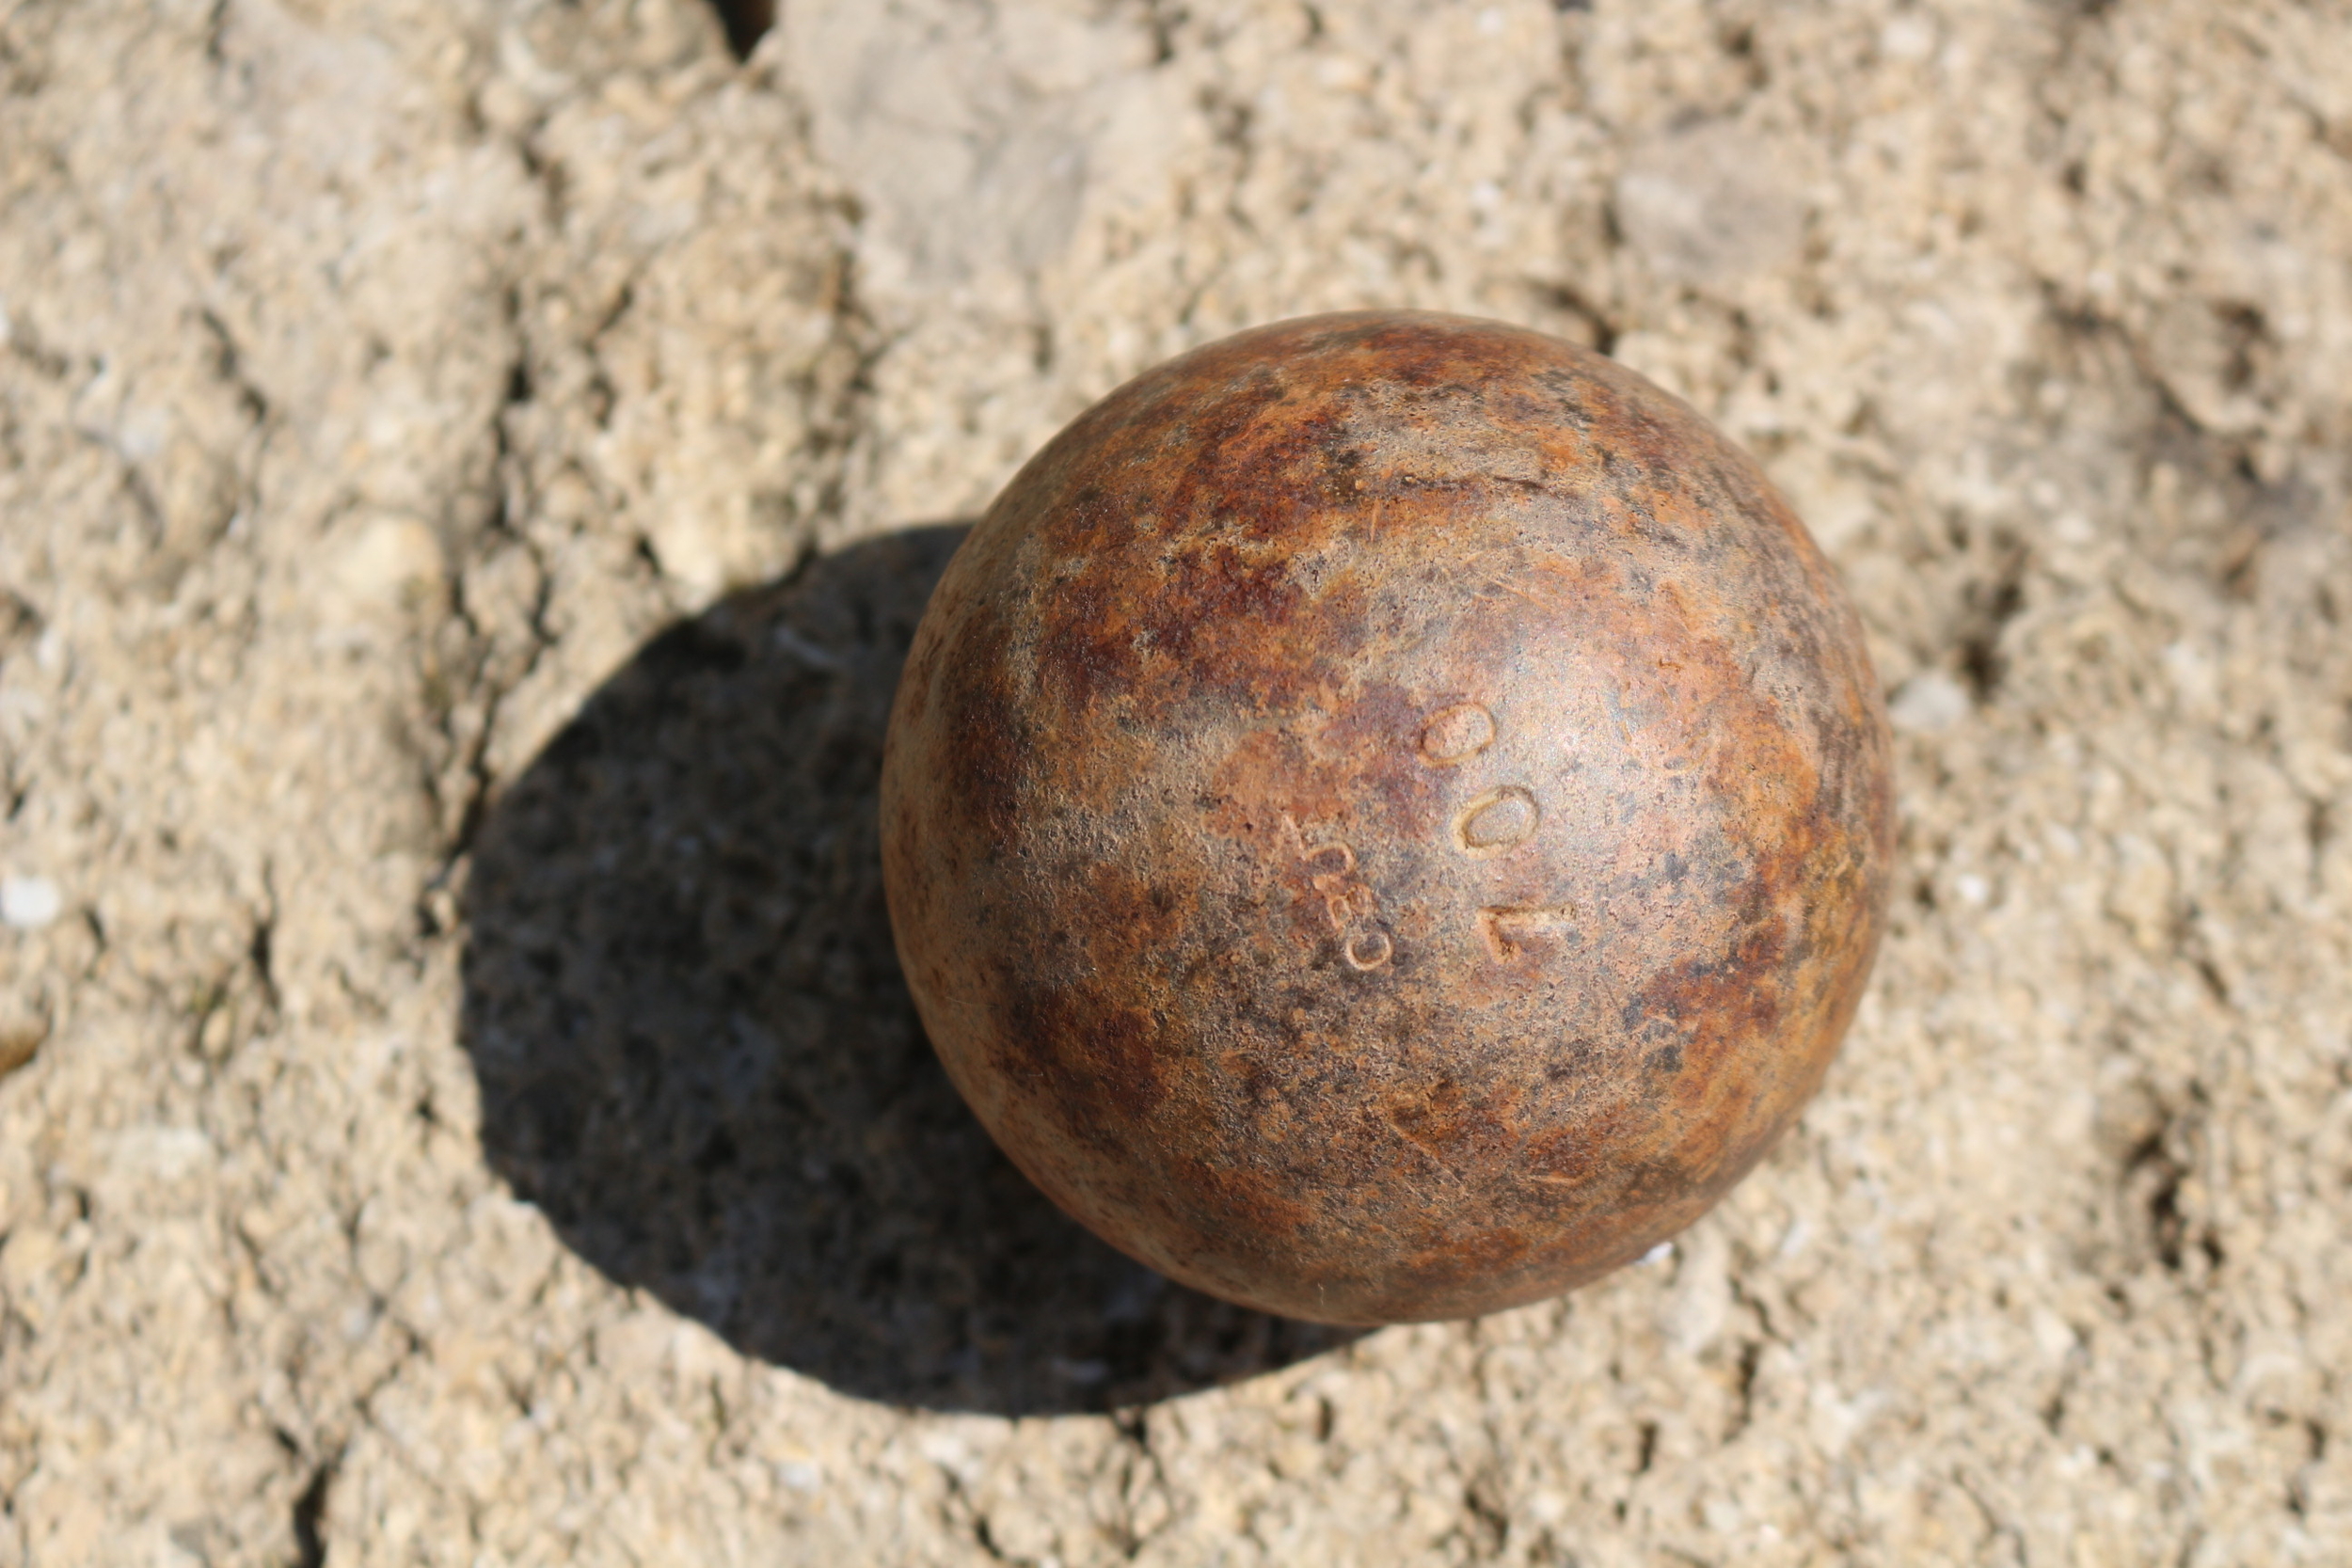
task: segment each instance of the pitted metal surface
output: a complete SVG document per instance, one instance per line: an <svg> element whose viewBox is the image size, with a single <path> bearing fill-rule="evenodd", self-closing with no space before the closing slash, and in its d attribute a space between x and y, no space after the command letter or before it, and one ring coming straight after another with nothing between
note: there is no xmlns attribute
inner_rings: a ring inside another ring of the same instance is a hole
<svg viewBox="0 0 2352 1568"><path fill-rule="evenodd" d="M906 974L935 1047L982 1121L1041 1189L1107 1239L1176 1279L1248 1305L1317 1321L1360 1323L1469 1316L1574 1288L1678 1231L1748 1171L1815 1090L1854 1010L1880 933L1893 830L1884 715L1856 623L1820 553L1751 460L1685 405L1611 360L1534 332L1459 316L1366 311L1287 322L1213 343L1140 376L1083 415L1024 468L952 562L917 636L897 703L883 780L884 876Z"/></svg>

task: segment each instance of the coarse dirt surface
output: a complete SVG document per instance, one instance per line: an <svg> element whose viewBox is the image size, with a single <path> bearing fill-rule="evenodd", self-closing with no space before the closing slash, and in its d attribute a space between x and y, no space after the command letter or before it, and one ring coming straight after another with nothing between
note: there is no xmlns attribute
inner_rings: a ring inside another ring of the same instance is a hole
<svg viewBox="0 0 2352 1568"><path fill-rule="evenodd" d="M755 1563L2270 1564L2352 1560L2352 9L2268 0L1558 0L1460 5L1358 0L791 0L742 59L702 0L0 0L0 1564ZM1481 312L1594 343L1692 400L1762 459L1846 575L1892 700L1903 817L1892 931L1846 1052L1795 1133L1671 1251L1563 1300L1470 1323L1352 1333L1275 1322L1168 1287L1065 1222L995 1156L929 1057L897 973L879 900L872 791L896 665L956 530L1071 415L1167 354L1262 320L1361 305Z"/></svg>

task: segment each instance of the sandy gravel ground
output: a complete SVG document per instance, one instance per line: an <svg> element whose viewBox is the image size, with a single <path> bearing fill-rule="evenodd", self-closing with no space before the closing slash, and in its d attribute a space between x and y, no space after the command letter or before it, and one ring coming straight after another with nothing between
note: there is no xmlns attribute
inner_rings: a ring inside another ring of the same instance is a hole
<svg viewBox="0 0 2352 1568"><path fill-rule="evenodd" d="M0 0L0 1563L2169 1564L2352 1562L2352 11L2274 0L796 0L741 63L702 0ZM1061 1222L993 1155L930 1063L896 974L875 890L871 785L895 663L954 530L1057 424L1125 376L1189 343L1282 314L1381 303L1481 311L1594 342L1695 401L1764 458L1848 576L1901 727L1902 844L1894 932L1847 1053L1796 1136L1668 1255L1562 1302L1473 1323L1347 1336L1260 1319L1162 1285Z"/></svg>

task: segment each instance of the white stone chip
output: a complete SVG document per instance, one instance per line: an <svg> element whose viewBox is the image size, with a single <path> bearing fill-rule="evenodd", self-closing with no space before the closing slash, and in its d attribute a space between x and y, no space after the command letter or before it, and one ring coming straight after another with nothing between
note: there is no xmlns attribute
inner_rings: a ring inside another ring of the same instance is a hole
<svg viewBox="0 0 2352 1568"><path fill-rule="evenodd" d="M1967 691L1945 672L1930 670L1903 683L1889 699L1888 717L1896 729L1913 733L1931 733L1947 729L1967 718L1973 705Z"/></svg>
<svg viewBox="0 0 2352 1568"><path fill-rule="evenodd" d="M62 911L62 895L55 881L40 877L8 876L0 879L0 921L10 927L28 929L43 927L55 922Z"/></svg>

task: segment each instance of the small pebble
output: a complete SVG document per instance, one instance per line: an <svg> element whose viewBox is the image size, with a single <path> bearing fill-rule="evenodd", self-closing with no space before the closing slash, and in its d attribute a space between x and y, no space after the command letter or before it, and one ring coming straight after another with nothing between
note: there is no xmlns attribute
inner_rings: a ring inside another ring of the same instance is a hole
<svg viewBox="0 0 2352 1568"><path fill-rule="evenodd" d="M0 879L0 921L12 927L31 929L43 927L55 922L62 910L62 895L56 883L45 878L10 876Z"/></svg>
<svg viewBox="0 0 2352 1568"><path fill-rule="evenodd" d="M1955 680L1944 672L1930 670L1905 682L1891 697L1888 704L1888 717L1896 729L1911 733L1932 733L1947 729L1966 719L1974 706L1968 692Z"/></svg>

